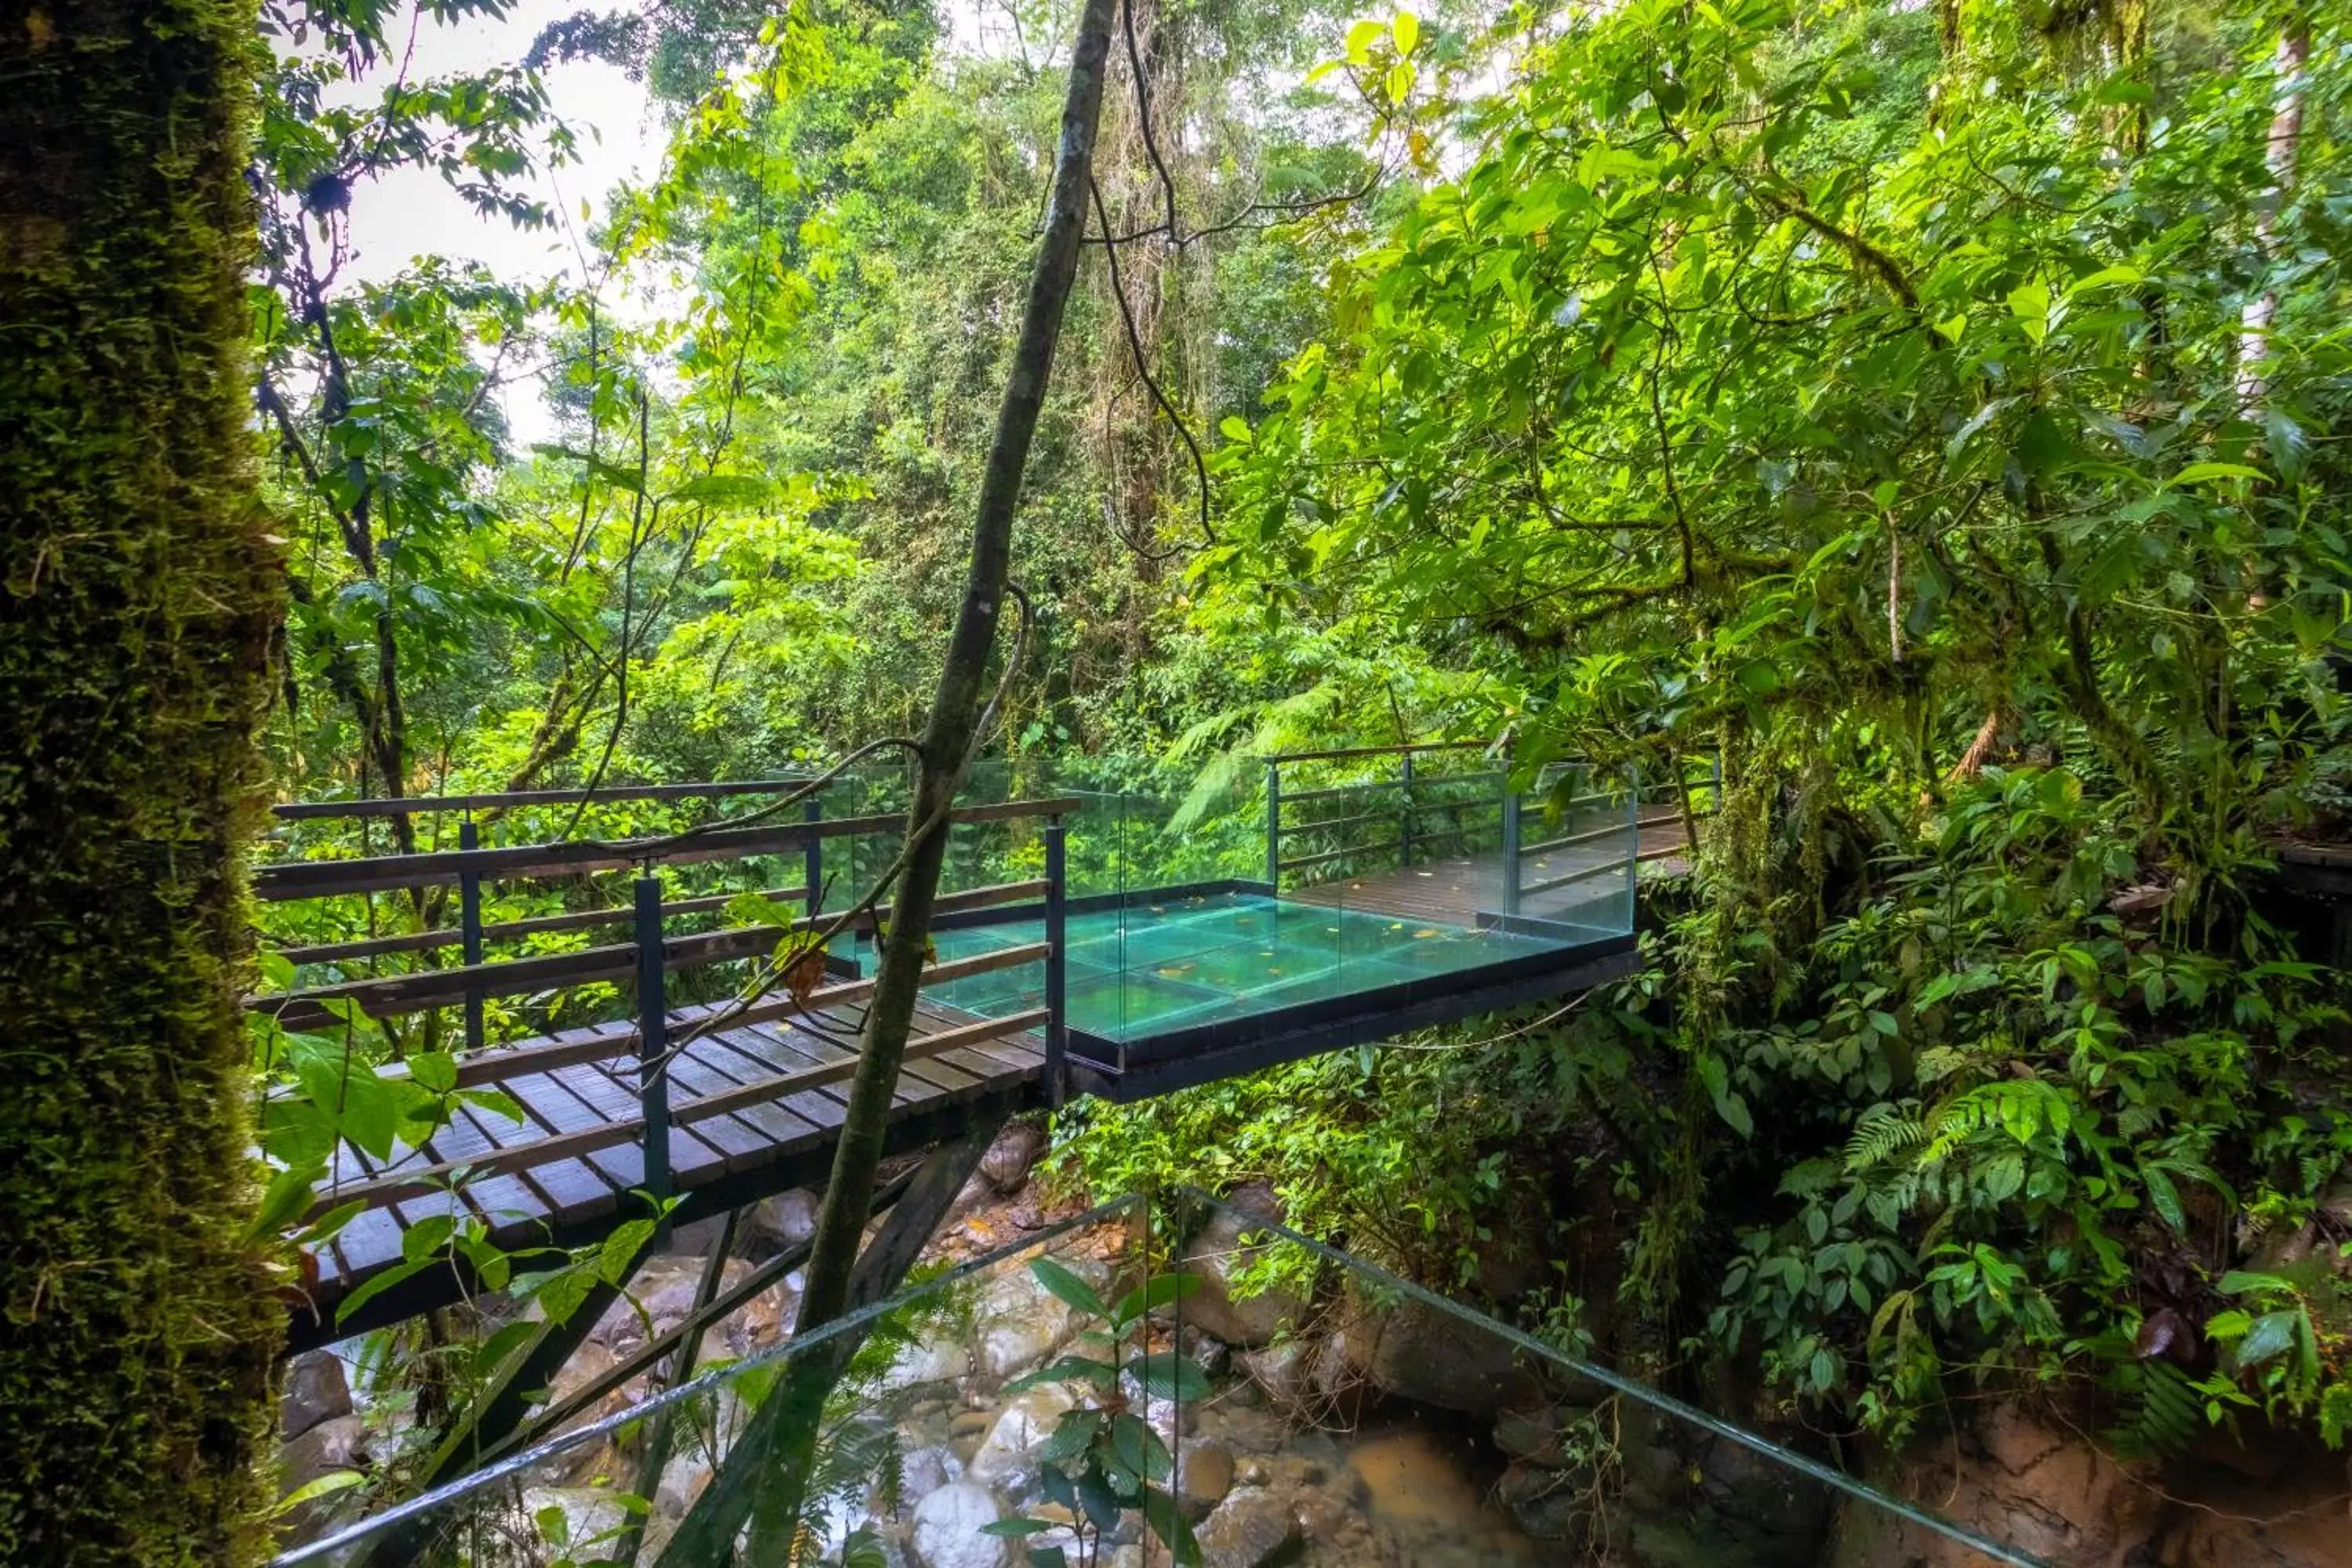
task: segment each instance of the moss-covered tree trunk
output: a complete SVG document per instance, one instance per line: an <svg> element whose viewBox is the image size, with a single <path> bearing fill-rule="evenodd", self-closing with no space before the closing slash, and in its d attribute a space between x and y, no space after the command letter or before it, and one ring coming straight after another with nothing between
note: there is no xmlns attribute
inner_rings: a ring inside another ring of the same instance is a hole
<svg viewBox="0 0 2352 1568"><path fill-rule="evenodd" d="M257 510L247 408L245 272L253 235L242 176L255 28L251 5L232 0L35 0L0 6L0 1561L11 1564L235 1564L261 1552L259 1462L272 1417L271 1351L282 1311L245 1229L251 1205L248 1061L236 1005L246 922L240 854L255 826L256 749L279 582Z"/></svg>

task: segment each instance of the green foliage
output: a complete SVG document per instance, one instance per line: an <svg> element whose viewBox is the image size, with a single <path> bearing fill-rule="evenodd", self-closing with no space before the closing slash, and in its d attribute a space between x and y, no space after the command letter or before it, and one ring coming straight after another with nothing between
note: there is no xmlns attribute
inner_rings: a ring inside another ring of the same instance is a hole
<svg viewBox="0 0 2352 1568"><path fill-rule="evenodd" d="M2238 1400L2326 1426L2344 1373L2329 1281L2233 1305L2241 1246L2341 1241L2315 1207L2346 1160L2336 988L2263 916L2271 836L2336 808L2345 715L2334 668L2347 580L2339 461L2309 434L2342 422L2344 34L2315 17L2307 71L2281 80L2275 18L2252 6L2100 39L1981 19L1948 56L1923 14L1759 2L1717 9L1633 5L1584 16L1537 43L1462 170L1333 273L1334 329L1299 355L1221 453L1227 526L1192 565L1207 619L1409 652L1481 694L1462 720L1514 736L1517 768L1572 755L1662 769L1713 747L1730 787L1710 831L1697 903L1670 926L1626 1039L1685 1076L1675 1135L1643 1152L1629 1290L1666 1322L1685 1283L1718 1298L1696 1350L1754 1358L1776 1386L1900 1433L1955 1380L2056 1379L2104 1365L2156 1447L2177 1440L2183 1390L2146 1342L2174 1342L2211 1418ZM2265 164L2281 94L2303 110L2292 167ZM1206 1150L1236 1127L1171 1110ZM2176 1323L2224 1342L2210 1373ZM1343 1205L1297 1181L1302 1213L1329 1217ZM1439 1134L1439 1170L1472 1168Z"/></svg>
<svg viewBox="0 0 2352 1568"><path fill-rule="evenodd" d="M1050 1258L1039 1258L1029 1268L1046 1290L1095 1322L1080 1333L1080 1342L1101 1347L1103 1354L1068 1356L1007 1384L1007 1394L1050 1383L1080 1384L1091 1398L1057 1416L1055 1429L1036 1449L1045 1499L1067 1511L1071 1523L1059 1531L1070 1542L1032 1544L1024 1548L1030 1568L1073 1568L1097 1560L1102 1541L1118 1526L1123 1510L1137 1509L1181 1568L1201 1563L1201 1548L1165 1482L1174 1474L1174 1457L1150 1424L1129 1408L1130 1386L1143 1400L1172 1402L1180 1408L1208 1396L1206 1375L1179 1350L1138 1351L1121 1363L1122 1347L1139 1336L1148 1313L1198 1292L1200 1277L1181 1272L1153 1276L1108 1306L1081 1277ZM1052 1521L1017 1516L982 1527L991 1535L1025 1542L1057 1531Z"/></svg>
<svg viewBox="0 0 2352 1568"><path fill-rule="evenodd" d="M2177 1452L2193 1425L2253 1410L2340 1438L2351 1415L2336 1192L2349 1146L2337 989L2274 923L2265 884L2276 836L2352 820L2340 634L2352 573L2343 531L2351 78L2341 16L2312 16L2307 69L2279 79L2277 16L2255 5L2057 16L1767 0L1693 8L1643 0L1598 10L1337 15L1310 5L1167 7L1151 31L1161 149L1194 240L1120 249L1138 343L1098 268L1073 304L1013 554L1037 619L982 795L1055 784L1164 796L1166 807L1073 830L1073 876L1097 889L1250 869L1240 816L1263 752L1456 735L1493 742L1522 778L1572 758L1664 777L1712 752L1727 780L1696 887L1651 941L1652 973L1560 1026L1497 1037L1483 1024L1125 1109L1082 1104L1057 1128L1057 1169L1100 1193L1269 1181L1297 1223L1455 1287L1476 1287L1509 1237L1564 1268L1528 1319L1574 1342L1594 1299L1649 1352L1759 1365L1771 1389L1899 1435L1959 1384L2098 1386L2123 1444ZM268 207L258 338L296 604L276 746L286 787L310 794L772 773L906 726L929 686L1023 286L1061 86L1028 46L959 57L928 11L846 1L771 18L724 0L552 28L531 60L336 101L388 61L381 0L300 9L322 47L278 62L257 171ZM649 69L676 119L663 173L586 214L587 275L544 289L428 261L379 287L337 284L341 206L392 165L438 170L496 222L543 223L518 176L568 149L534 71L584 52ZM450 1115L446 1018L260 1042L274 1224L299 1216L333 1138L380 1148ZM1100 175L1115 228L1161 222L1160 172L1115 106ZM325 942L441 919L429 899L270 913L285 939ZM516 452L490 394L523 359L547 358L559 439ZM1203 520L1182 443L1134 374L1139 358L1207 449L1216 488ZM686 289L672 321L620 323L615 289L667 269ZM679 815L604 807L500 831L658 831ZM1035 872L1039 845L1008 833L950 868L951 880ZM592 902L576 889L495 895L494 921ZM500 1039L576 1020L521 1005L491 1010ZM2304 111L2291 168L2271 166L2282 95ZM284 852L322 858L371 847L297 830ZM1073 1460L1112 1443L1108 1418L1071 1436ZM1163 772L1071 752L1167 754ZM1269 1248L1263 1284L1303 1265Z"/></svg>
<svg viewBox="0 0 2352 1568"><path fill-rule="evenodd" d="M1302 1230L1396 1264L1447 1288L1480 1288L1482 1268L1506 1257L1519 1266L1565 1251L1559 1232L1574 1216L1548 1215L1550 1182L1587 1182L1628 1154L1647 1164L1657 1156L1657 1128L1622 1040L1599 1024L1492 1041L1482 1035L1490 1019L1447 1037L1423 1037L1406 1048L1360 1048L1127 1107L1082 1102L1057 1122L1053 1170L1097 1193L1158 1191L1190 1183L1221 1191L1257 1181L1269 1184ZM1252 1284L1312 1288L1312 1260L1294 1248L1272 1247ZM1608 1128L1634 1143L1612 1142Z"/></svg>

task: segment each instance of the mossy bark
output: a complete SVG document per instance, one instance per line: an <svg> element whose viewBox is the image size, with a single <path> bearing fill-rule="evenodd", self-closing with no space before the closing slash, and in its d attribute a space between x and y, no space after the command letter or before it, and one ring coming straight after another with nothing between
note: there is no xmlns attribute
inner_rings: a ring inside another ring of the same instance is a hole
<svg viewBox="0 0 2352 1568"><path fill-rule="evenodd" d="M272 1346L283 1322L265 1257L245 1237L253 1201L248 1055L236 1003L247 944L241 848L256 828L257 747L281 580L257 508L247 407L246 274L254 235L243 178L257 33L251 5L233 0L37 0L0 9L0 1562L15 1564L219 1564L256 1561L267 1548L261 1464L273 1417Z"/></svg>

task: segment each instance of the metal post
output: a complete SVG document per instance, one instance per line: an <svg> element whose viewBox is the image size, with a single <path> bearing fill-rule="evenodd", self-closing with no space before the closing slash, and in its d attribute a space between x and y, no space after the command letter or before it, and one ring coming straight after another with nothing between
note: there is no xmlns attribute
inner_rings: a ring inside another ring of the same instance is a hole
<svg viewBox="0 0 2352 1568"><path fill-rule="evenodd" d="M644 1123L644 1186L657 1199L667 1197L671 1189L667 1052L667 1020L664 996L666 959L662 928L662 884L659 876L647 866L635 883L635 935L638 961L637 988L641 1110ZM659 1234L667 1237L666 1224Z"/></svg>
<svg viewBox="0 0 2352 1568"><path fill-rule="evenodd" d="M1414 760L1412 752L1407 751L1402 754L1401 770L1402 802L1401 816L1401 866L1410 868L1412 863L1414 827Z"/></svg>
<svg viewBox="0 0 2352 1568"><path fill-rule="evenodd" d="M813 917L818 914L823 888L823 859L822 838L813 830L804 840L803 856L805 889L803 915ZM820 796L813 795L803 805L803 821L813 826L822 819L822 802Z"/></svg>
<svg viewBox="0 0 2352 1568"><path fill-rule="evenodd" d="M480 875L470 861L465 863L459 878L460 903L460 925L463 963L469 969L484 962L484 947ZM469 978L465 987L465 1036L467 1051L480 1050L485 1045L484 1001L474 981ZM459 825L459 845L461 851L474 851L479 847L478 826L468 815Z"/></svg>
<svg viewBox="0 0 2352 1568"><path fill-rule="evenodd" d="M1045 1076L1049 1107L1059 1110L1066 1096L1066 1062L1067 1044L1066 945L1066 835L1060 816L1048 816L1043 836L1046 883L1045 922L1046 945L1045 999L1048 1016L1045 1027Z"/></svg>
<svg viewBox="0 0 2352 1568"><path fill-rule="evenodd" d="M1502 806L1503 913L1514 917L1520 911L1521 860L1520 793L1512 786L1507 767L1503 774L1504 793Z"/></svg>
<svg viewBox="0 0 2352 1568"><path fill-rule="evenodd" d="M1627 929L1631 930L1636 919L1638 874L1642 810L1640 777L1638 765L1629 765L1627 774L1629 802L1628 817L1629 838L1626 848L1626 870L1625 888L1628 902L1626 916Z"/></svg>
<svg viewBox="0 0 2352 1568"><path fill-rule="evenodd" d="M1271 891L1278 893L1280 882L1280 843L1282 833L1280 784L1280 763L1270 759L1266 763L1266 858L1265 879Z"/></svg>

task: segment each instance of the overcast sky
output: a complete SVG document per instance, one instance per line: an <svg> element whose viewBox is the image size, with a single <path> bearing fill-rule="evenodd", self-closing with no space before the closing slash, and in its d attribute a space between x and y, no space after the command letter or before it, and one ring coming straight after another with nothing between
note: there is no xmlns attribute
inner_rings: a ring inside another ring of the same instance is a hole
<svg viewBox="0 0 2352 1568"><path fill-rule="evenodd" d="M542 75L554 115L572 128L578 142L575 163L536 171L528 185L565 220L555 229L522 230L477 213L432 170L398 169L354 191L349 220L352 254L344 277L362 283L388 280L422 255L479 262L515 283L535 283L563 273L578 280L582 202L601 217L606 195L617 183L646 180L657 173L667 135L645 85L614 65L573 60L550 66ZM411 78L425 78L518 61L547 24L585 8L612 9L615 0L518 0L504 18L469 17L454 26L425 22L415 27ZM950 48L985 50L1009 47L984 1L948 6ZM522 443L551 438L552 426L542 409L536 383L520 383L503 390L509 428ZM392 78L381 68L349 89L354 100L374 101ZM613 298L607 307L625 313L630 302ZM406 47L409 33L394 32L395 49Z"/></svg>
<svg viewBox="0 0 2352 1568"><path fill-rule="evenodd" d="M421 254L479 260L518 282L576 269L569 237L562 230L520 231L501 221L487 221L452 191L436 172L403 168L355 192L351 216L354 277L373 281L391 277ZM583 198L600 208L603 195L616 183L653 173L665 139L645 86L609 63L572 61L551 66L543 76L555 115L574 127L580 162L555 171L540 170L532 184L541 197L576 218ZM581 9L582 0L520 0L504 19L469 18L458 26L423 25L416 29L411 76L436 76L520 59L545 24ZM362 84L365 97L380 95L385 82L379 77Z"/></svg>
<svg viewBox="0 0 2352 1568"><path fill-rule="evenodd" d="M534 284L562 273L580 277L574 244L581 235L580 209L583 199L601 215L605 194L620 182L648 178L656 172L667 137L644 83L632 80L619 66L574 60L550 66L543 76L554 115L574 130L577 161L559 169L539 168L527 184L533 194L566 218L565 226L528 231L480 215L451 189L436 171L398 168L354 190L349 217L352 255L344 276L361 283L387 280L422 256L440 255L457 262L478 261L511 282ZM503 19L470 17L457 26L417 26L408 70L413 79L518 61L546 23L579 11L586 0L520 0ZM553 429L535 381L513 384L500 393L510 428L522 444L552 438ZM380 69L352 89L361 100L377 100L391 78ZM406 44L406 34L395 34L396 47Z"/></svg>

